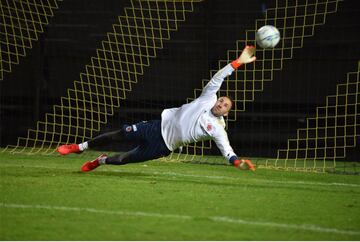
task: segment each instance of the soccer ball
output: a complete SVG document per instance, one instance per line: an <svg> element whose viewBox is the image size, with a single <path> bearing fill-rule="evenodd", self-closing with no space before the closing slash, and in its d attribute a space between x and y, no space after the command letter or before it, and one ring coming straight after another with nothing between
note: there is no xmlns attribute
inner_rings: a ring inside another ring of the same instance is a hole
<svg viewBox="0 0 360 242"><path fill-rule="evenodd" d="M275 27L271 25L265 25L257 30L256 35L256 41L259 46L263 48L272 48L276 46L279 43L280 39L280 34L279 30Z"/></svg>

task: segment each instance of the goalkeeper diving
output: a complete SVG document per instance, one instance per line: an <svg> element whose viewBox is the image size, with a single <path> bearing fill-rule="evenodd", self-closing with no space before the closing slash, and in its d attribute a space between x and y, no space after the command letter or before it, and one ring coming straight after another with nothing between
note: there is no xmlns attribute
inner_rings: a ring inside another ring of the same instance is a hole
<svg viewBox="0 0 360 242"><path fill-rule="evenodd" d="M239 158L234 152L230 144L225 128L224 116L227 116L233 105L231 98L227 96L222 96L218 98L216 94L220 88L225 78L243 65L255 61L255 47L251 46L246 46L239 57L235 60L228 64L216 73L203 89L201 95L191 103L185 104L177 108L164 109L161 115L161 120L145 121L129 125L124 125L122 129L102 134L85 142L78 144L67 144L59 146L56 150L62 155L66 155L72 153L79 153L89 148L95 148L101 145L120 140L136 142L137 147L127 152L110 156L103 154L94 160L85 162L80 169L85 172L91 171L102 165L124 165L130 163L142 162L167 156L173 151L185 145L199 141L210 140L214 141L224 157L234 166L255 171L255 167L250 160Z"/></svg>

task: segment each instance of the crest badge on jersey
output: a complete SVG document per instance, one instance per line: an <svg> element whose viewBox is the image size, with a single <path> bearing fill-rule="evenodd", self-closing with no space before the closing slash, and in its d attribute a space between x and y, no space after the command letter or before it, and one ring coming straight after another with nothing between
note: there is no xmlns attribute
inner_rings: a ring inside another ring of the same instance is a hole
<svg viewBox="0 0 360 242"><path fill-rule="evenodd" d="M132 130L132 126L127 126L125 130L127 131L125 132L131 132Z"/></svg>
<svg viewBox="0 0 360 242"><path fill-rule="evenodd" d="M207 130L208 132L212 131L213 128L211 124L209 123L207 126Z"/></svg>

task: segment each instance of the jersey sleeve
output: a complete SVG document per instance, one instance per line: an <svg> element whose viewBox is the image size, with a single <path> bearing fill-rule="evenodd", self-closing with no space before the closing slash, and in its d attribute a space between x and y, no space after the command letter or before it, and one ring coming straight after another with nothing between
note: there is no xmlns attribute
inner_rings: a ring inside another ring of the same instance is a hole
<svg viewBox="0 0 360 242"><path fill-rule="evenodd" d="M210 95L216 94L217 92L220 88L224 80L227 76L231 75L234 70L234 68L230 65L232 64L229 64L227 65L216 73L203 89L201 96Z"/></svg>
<svg viewBox="0 0 360 242"><path fill-rule="evenodd" d="M216 144L218 148L221 152L224 157L225 157L229 162L232 157L237 157L232 148L228 139L227 133L223 130L219 132L214 136L213 135L213 139Z"/></svg>

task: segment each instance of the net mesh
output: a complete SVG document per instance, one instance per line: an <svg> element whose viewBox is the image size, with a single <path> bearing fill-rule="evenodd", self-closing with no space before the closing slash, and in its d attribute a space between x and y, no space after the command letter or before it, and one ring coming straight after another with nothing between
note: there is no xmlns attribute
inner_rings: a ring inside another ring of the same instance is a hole
<svg viewBox="0 0 360 242"><path fill-rule="evenodd" d="M92 138L120 107L122 102L132 90L134 84L138 83L146 68L150 66L152 58L156 58L159 50L163 48L165 41L171 39L171 33L178 30L179 22L186 21L186 13L194 11L194 4L202 0L131 0L130 5L112 26L112 31L107 33L105 39L80 76L67 91L67 95L61 98L59 104L53 106L52 111L46 114L44 120L38 121L35 128L29 129L26 137L19 137L16 145L8 146L5 150L15 153L19 152L52 154L56 146L63 143L81 142ZM264 25L275 25L281 32L281 42L273 49L257 49L257 62L245 66L226 79L218 95L232 96L235 105L226 122L235 122L241 112L245 112L249 104L254 102L256 94L263 91L266 84L274 79L274 73L283 69L284 61L292 59L295 49L303 47L305 38L313 36L317 26L325 24L328 15L337 12L340 0L276 0L273 7L266 10L264 18L256 20L254 28L246 31L243 39L237 41L234 49L228 50L226 58L218 62L218 70L238 57L245 45L254 44L256 30ZM355 146L358 135L359 71L348 73L346 83L337 85L336 94L327 97L325 106L317 107L315 116L307 118L307 126L297 130L297 137L289 139L287 148L278 150L277 158L257 162L258 166L301 170L322 171L336 167L336 159L345 157L347 149ZM1 73L11 71L11 64L18 63L19 57L25 55L25 48L31 48L31 41L37 39L37 34L41 33L43 24L48 23L48 18L58 6L56 0L38 4L20 1L8 2L1 6L4 24L0 24L5 37L1 39ZM166 159L173 160L218 163L227 163L222 157L207 156L207 151L213 148L213 142L205 141L186 146L182 153L173 153ZM194 89L194 97L186 99L189 103L200 95L202 88ZM215 74L217 70L211 70L210 77ZM202 80L203 88L209 80Z"/></svg>
<svg viewBox="0 0 360 242"><path fill-rule="evenodd" d="M288 140L287 149L279 149L277 159L271 160L267 160L266 167L272 167L292 169L318 170L322 171L327 170L333 171L337 166L336 160L340 158L345 158L347 149L352 148L356 146L356 139L359 135L360 120L360 116L358 111L360 102L360 84L359 79L360 63L359 61L357 71L348 73L346 82L337 85L335 95L329 95L326 99L326 106L317 107L315 116L307 119L306 128L298 129L296 138Z"/></svg>
<svg viewBox="0 0 360 242"><path fill-rule="evenodd" d="M0 47L0 81L4 79L4 74L12 71L14 65L19 64L21 57L26 56L27 49L31 49L33 45L33 42L38 40L40 34L44 32L44 26L48 24L50 18L54 16L54 11L59 8L59 3L63 0L29 0L25 1L19 0L2 0L0 6Z"/></svg>
<svg viewBox="0 0 360 242"><path fill-rule="evenodd" d="M45 154L50 154L54 152L54 147L64 143L82 142L91 138L101 129L101 125L106 124L109 116L113 115L115 110L120 107L120 101L126 99L126 94L132 90L132 85L138 82L138 78L144 73L144 68L150 65L151 58L155 58L159 49L163 48L163 42L170 39L171 32L178 30L178 23L186 20L186 12L193 12L193 4L202 0L163 0L159 1L149 0L130 0L131 6L125 8L125 14L118 17L118 21L112 25L112 32L107 33L106 40L101 42L102 48L96 50L96 56L91 58L91 63L85 66L86 71L80 74L80 79L74 81L73 87L67 90L67 96L62 97L59 105L54 105L51 113L46 113L44 121L38 121L35 129L29 129L26 137L19 137L16 145L9 145L4 150L12 153L25 152L32 154L38 153Z"/></svg>
<svg viewBox="0 0 360 242"><path fill-rule="evenodd" d="M278 0L273 8L267 9L264 19L256 20L255 28L247 31L244 39L236 42L236 49L227 51L227 60L220 60L218 64L219 69L238 57L243 47L254 43L256 30L265 25L275 25L281 33L281 41L274 49L258 49L256 53L257 61L238 70L231 76L226 79L219 93L220 96L226 95L234 98L235 106L229 115L227 122L235 122L238 116L236 112L245 112L248 104L255 101L255 94L264 90L265 83L273 80L274 72L282 70L284 61L293 59L294 49L303 47L304 38L313 36L316 26L325 24L327 15L337 12L339 0L293 1L289 0L283 1ZM338 85L338 93L334 96L329 96L326 101L328 106L317 108L317 116L308 120L308 128L298 130L298 138L289 140L287 149L278 151L278 155L276 161L257 162L258 166L276 168L323 171L327 169L336 167L336 158L345 157L346 149L355 146L356 137L357 115L359 89L358 88L358 72L348 74L348 84ZM187 146L182 154L174 153L169 157L174 160L219 163L226 163L222 157L216 157L204 156L207 150L213 149L213 141L204 141ZM189 103L200 95L202 89L195 89L193 98L188 98ZM210 71L210 78L215 74L216 70ZM202 87L206 85L209 80L203 80ZM307 162L299 159L311 159L313 162ZM349 77L354 79L351 83ZM329 158L333 162L328 162Z"/></svg>

